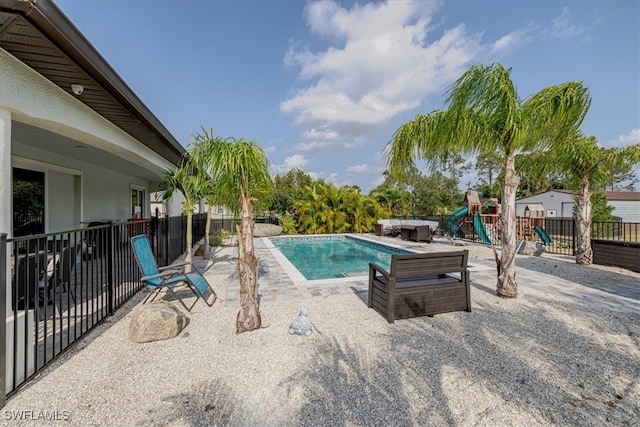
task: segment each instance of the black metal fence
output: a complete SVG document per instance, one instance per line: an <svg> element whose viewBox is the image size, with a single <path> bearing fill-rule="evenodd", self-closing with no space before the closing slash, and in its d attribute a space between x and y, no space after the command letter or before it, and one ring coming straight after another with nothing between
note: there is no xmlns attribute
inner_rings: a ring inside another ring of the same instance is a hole
<svg viewBox="0 0 640 427"><path fill-rule="evenodd" d="M531 218L517 217L516 222L517 236L518 240L527 240L536 242L545 246L547 252L556 254L575 255L577 232L576 221L572 218ZM500 244L500 229L499 216L481 216L484 230L480 231L470 216L455 222L458 227L455 231L450 228L449 216L433 216L421 218L439 223L438 229L441 236L449 236L454 235L465 240L487 243L486 238L496 244ZM606 222L592 222L591 237L595 239L634 242L640 242L640 223Z"/></svg>
<svg viewBox="0 0 640 427"><path fill-rule="evenodd" d="M4 406L6 397L12 395L23 385L62 354L141 289L140 275L129 240L134 235L145 234L149 236L159 266L168 265L186 251L186 216L128 222L108 223L70 231L7 239L5 235L0 235L0 407ZM193 241L197 242L204 236L206 215L200 214L193 217ZM213 221L212 230L230 226L223 221Z"/></svg>

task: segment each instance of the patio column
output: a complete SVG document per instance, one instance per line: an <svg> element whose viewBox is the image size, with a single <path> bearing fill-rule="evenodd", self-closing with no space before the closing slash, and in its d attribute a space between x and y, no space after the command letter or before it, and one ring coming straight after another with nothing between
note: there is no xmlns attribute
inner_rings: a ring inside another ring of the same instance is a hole
<svg viewBox="0 0 640 427"><path fill-rule="evenodd" d="M12 221L11 211L12 197L11 166L11 114L9 110L0 108L0 233L7 233L8 237L12 237L11 223Z"/></svg>
<svg viewBox="0 0 640 427"><path fill-rule="evenodd" d="M11 208L12 204L11 155L11 111L0 107L0 233L6 233L9 238L13 236L12 231L12 215ZM6 271L6 296L11 295L11 272L9 267ZM6 297L6 301L0 301L0 303L5 303L7 307L6 314L11 312L10 298ZM5 265L8 267L10 260L10 251L6 250Z"/></svg>
<svg viewBox="0 0 640 427"><path fill-rule="evenodd" d="M11 258L11 251L7 247L5 260L6 264L6 284L5 301L0 301L6 307L5 318L0 321L5 322L5 330L2 338L5 342L6 359L2 378L6 380L4 385L0 381L0 387L5 387L6 392L10 391L13 378L14 357L17 365L16 375L18 384L25 379L25 374L30 375L35 372L35 358L33 345L27 345L25 356L25 343L34 343L34 310L18 310L16 315L13 310L11 302L12 295L10 262ZM11 129L11 112L6 109L0 108L0 233L6 233L8 238L13 238L12 200L13 196L11 149L12 144ZM17 342L18 351L14 353L14 342ZM17 334L13 333L17 328Z"/></svg>

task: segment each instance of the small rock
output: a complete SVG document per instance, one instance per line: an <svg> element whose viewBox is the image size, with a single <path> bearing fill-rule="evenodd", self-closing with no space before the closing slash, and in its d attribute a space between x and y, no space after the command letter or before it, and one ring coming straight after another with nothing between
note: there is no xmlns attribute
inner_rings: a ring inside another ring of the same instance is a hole
<svg viewBox="0 0 640 427"><path fill-rule="evenodd" d="M155 341L170 339L178 335L183 330L187 323L187 318L182 312L172 305L164 301L140 305L135 308L132 313L132 318L129 327L129 339L135 342L141 343Z"/></svg>
<svg viewBox="0 0 640 427"><path fill-rule="evenodd" d="M277 236L282 234L282 229L279 225L264 223L255 223L253 233L254 237L266 237Z"/></svg>
<svg viewBox="0 0 640 427"><path fill-rule="evenodd" d="M530 255L539 256L545 251L545 247L541 244L530 241L523 241L520 245L517 253L521 255Z"/></svg>

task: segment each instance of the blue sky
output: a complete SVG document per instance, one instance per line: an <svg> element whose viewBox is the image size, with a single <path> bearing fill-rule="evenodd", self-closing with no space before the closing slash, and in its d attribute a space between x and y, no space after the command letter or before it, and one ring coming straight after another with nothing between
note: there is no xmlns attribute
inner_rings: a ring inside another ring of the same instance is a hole
<svg viewBox="0 0 640 427"><path fill-rule="evenodd" d="M640 144L640 4L637 0L609 1L419 1L355 2L275 0L105 0L55 1L62 10L182 145L188 147L195 131L212 128L216 136L254 139L268 151L275 173L283 174L293 167L339 185L359 185L365 194L382 182L386 163L382 150L397 128L417 115L443 107L443 92L472 64L498 62L513 69L511 76L523 100L545 87L569 81L582 81L592 93L592 106L581 128L586 135L594 135L604 147ZM462 178L461 186L474 185L473 175Z"/></svg>

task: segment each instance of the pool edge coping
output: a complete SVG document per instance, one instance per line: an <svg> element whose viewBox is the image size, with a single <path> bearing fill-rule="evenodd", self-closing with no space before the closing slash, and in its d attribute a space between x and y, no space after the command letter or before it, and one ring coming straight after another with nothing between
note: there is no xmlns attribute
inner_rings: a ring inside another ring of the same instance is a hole
<svg viewBox="0 0 640 427"><path fill-rule="evenodd" d="M363 280L368 281L368 275L353 276L338 278L315 279L311 280L306 279L302 274L282 253L271 241L271 237L263 237L261 239L266 248L278 262L285 272L294 283L299 286L311 286L323 284L343 284L362 281ZM362 235L350 233L333 234L326 234L304 235L306 237L312 237L317 236L321 237L340 236L347 236L359 240L367 241L366 242L414 253L422 253L426 251L409 248L398 245L382 243L374 239L369 239ZM290 236L272 236L273 238L284 237L296 238L295 234Z"/></svg>

